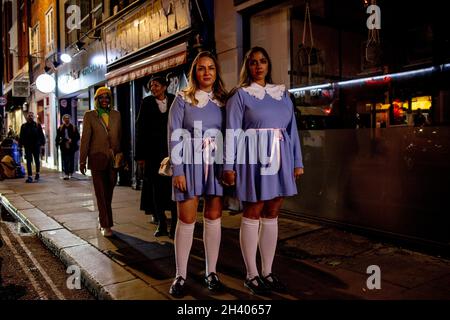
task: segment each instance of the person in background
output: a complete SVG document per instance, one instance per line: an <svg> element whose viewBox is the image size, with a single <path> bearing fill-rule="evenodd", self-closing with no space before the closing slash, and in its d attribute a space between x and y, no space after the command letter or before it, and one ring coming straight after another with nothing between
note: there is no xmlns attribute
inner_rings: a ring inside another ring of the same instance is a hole
<svg viewBox="0 0 450 320"><path fill-rule="evenodd" d="M95 110L88 111L84 114L83 123L83 129L80 148L80 171L84 176L88 167L91 170L93 183L99 212L99 217L100 229L103 236L108 237L113 235L111 228L113 224L112 203L113 191L117 181L117 169L114 164L117 156L121 154L121 118L120 113L112 108L112 94L110 89L106 87L100 87L96 92L94 98Z"/></svg>
<svg viewBox="0 0 450 320"><path fill-rule="evenodd" d="M32 164L34 159L36 173L35 176L35 181L38 181L40 178L40 152L41 148L45 145L45 137L42 128L40 124L34 121L34 113L30 111L27 115L26 119L26 123L22 124L20 132L19 141L19 145L24 147L25 151L25 156L27 164L27 172L28 176L25 182L28 183L32 183L33 179Z"/></svg>
<svg viewBox="0 0 450 320"><path fill-rule="evenodd" d="M62 116L63 124L57 129L57 133L55 141L57 145L59 145L61 151L62 165L63 170L65 174L64 180L69 180L72 176L74 172L74 159L75 153L78 149L78 143L80 136L77 128L70 122L71 118L68 114Z"/></svg>
<svg viewBox="0 0 450 320"><path fill-rule="evenodd" d="M177 219L176 203L171 199L172 189L171 178L159 175L158 172L161 161L168 156L167 135L167 128L169 109L175 97L167 92L167 88L168 84L165 78L161 76L151 77L148 85L152 95L144 98L141 104L136 124L136 152L135 159L144 170L144 179L142 188L140 208L147 214L153 214L154 220L159 226L154 234L157 237L169 235L170 238L174 238ZM165 210L170 210L172 220L169 234L167 231L167 226Z"/></svg>

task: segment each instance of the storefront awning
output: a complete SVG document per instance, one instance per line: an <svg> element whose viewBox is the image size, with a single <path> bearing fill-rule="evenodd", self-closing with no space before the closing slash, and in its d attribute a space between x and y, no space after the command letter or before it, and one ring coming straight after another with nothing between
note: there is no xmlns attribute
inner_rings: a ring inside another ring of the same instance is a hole
<svg viewBox="0 0 450 320"><path fill-rule="evenodd" d="M116 86L127 82L169 69L186 63L187 59L187 44L183 43L174 47L141 60L128 66L123 67L119 69L106 73L107 85L110 87Z"/></svg>

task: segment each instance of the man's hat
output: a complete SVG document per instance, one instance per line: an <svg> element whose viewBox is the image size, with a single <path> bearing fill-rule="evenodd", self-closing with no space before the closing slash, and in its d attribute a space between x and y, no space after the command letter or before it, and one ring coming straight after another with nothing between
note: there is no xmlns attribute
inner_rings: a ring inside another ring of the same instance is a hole
<svg viewBox="0 0 450 320"><path fill-rule="evenodd" d="M94 96L94 99L97 99L100 95L107 94L111 97L112 95L112 93L110 89L106 87L102 87L98 88Z"/></svg>

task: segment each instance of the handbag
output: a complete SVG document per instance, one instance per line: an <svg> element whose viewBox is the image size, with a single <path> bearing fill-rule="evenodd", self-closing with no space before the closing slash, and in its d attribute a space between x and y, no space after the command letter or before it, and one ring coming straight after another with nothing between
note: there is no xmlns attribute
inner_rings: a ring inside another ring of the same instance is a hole
<svg viewBox="0 0 450 320"><path fill-rule="evenodd" d="M159 175L164 176L169 176L169 177L173 175L173 173L170 162L170 157L165 157L161 162L160 167L158 171Z"/></svg>

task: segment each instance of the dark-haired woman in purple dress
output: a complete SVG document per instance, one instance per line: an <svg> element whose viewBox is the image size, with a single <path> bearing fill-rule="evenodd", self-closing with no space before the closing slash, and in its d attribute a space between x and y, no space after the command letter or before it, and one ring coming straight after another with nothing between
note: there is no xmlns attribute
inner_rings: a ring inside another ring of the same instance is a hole
<svg viewBox="0 0 450 320"><path fill-rule="evenodd" d="M297 194L296 180L303 172L302 156L293 105L285 86L272 84L271 75L271 62L266 50L260 47L254 47L247 53L241 71L240 84L227 102L226 111L226 127L227 131L226 150L223 179L225 185L236 185L237 197L244 203L244 211L240 231L240 239L241 249L247 271L247 275L244 284L254 294L265 294L272 290L282 292L287 288L272 271L278 236L278 216L284 197ZM259 245L262 265L261 278L256 265L256 254Z"/></svg>

